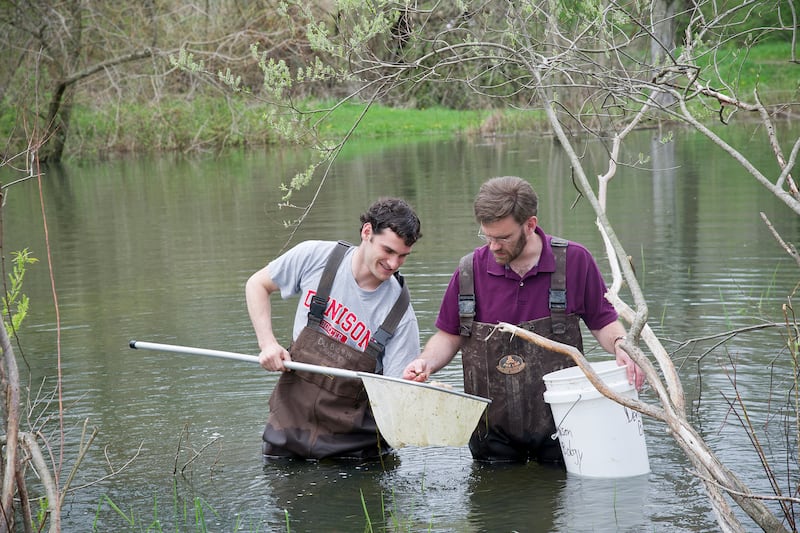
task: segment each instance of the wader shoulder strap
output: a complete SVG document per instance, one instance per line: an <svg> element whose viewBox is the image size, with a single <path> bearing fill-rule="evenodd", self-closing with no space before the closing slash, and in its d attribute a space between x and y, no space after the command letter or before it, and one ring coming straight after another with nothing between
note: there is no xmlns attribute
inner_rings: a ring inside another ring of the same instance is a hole
<svg viewBox="0 0 800 533"><path fill-rule="evenodd" d="M401 293L381 326L372 335L364 352L376 359L376 373L383 374L383 365L382 361L386 343L393 336L398 325L405 313L410 301L410 294L402 276L397 272L395 276L401 286ZM341 262L346 252L352 245L344 241L339 241L329 256L318 286L316 294L312 297L309 308L308 321L308 326L319 326L325 312L335 276Z"/></svg>
<svg viewBox="0 0 800 533"><path fill-rule="evenodd" d="M474 253L470 253L460 259L459 266L459 297L458 301L460 326L459 329L459 334L466 337L470 337L475 314L474 278L473 267L473 257Z"/></svg>
<svg viewBox="0 0 800 533"><path fill-rule="evenodd" d="M556 266L555 271L551 277L551 284L549 292L549 305L552 327L553 334L564 334L566 329L566 253L568 244L567 240L557 237L551 237L551 248L554 254Z"/></svg>
<svg viewBox="0 0 800 533"><path fill-rule="evenodd" d="M326 308L333 282L335 278L337 270L346 252L352 245L344 241L339 241L330 254L318 286L316 294L312 297L309 308L308 321L308 326L319 326Z"/></svg>
<svg viewBox="0 0 800 533"><path fill-rule="evenodd" d="M371 336L365 352L376 359L376 368L375 372L378 374L383 374L383 358L386 344L394 334L398 325L405 313L410 303L410 296L408 288L404 281L403 277L397 272L395 276L401 286L401 292L397 300L381 326Z"/></svg>

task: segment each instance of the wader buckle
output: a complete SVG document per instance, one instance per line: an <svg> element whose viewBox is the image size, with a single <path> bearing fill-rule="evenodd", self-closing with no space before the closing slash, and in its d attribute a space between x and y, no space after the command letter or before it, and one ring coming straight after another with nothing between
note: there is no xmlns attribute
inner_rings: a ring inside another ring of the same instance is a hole
<svg viewBox="0 0 800 533"><path fill-rule="evenodd" d="M475 299L474 295L459 295L458 307L459 309L459 317L471 317L475 315Z"/></svg>
<svg viewBox="0 0 800 533"><path fill-rule="evenodd" d="M315 319L318 324L321 321L325 310L327 305L327 298L322 299L324 298L314 295L311 299L308 316L311 318Z"/></svg>
<svg viewBox="0 0 800 533"><path fill-rule="evenodd" d="M563 289L550 289L549 294L549 305L550 309L562 310L566 309L566 291Z"/></svg>

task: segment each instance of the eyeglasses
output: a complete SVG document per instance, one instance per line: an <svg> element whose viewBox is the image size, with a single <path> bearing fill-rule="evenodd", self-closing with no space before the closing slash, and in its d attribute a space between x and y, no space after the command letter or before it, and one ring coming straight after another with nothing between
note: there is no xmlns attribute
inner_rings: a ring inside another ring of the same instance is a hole
<svg viewBox="0 0 800 533"><path fill-rule="evenodd" d="M489 243L493 243L501 245L506 245L514 241L517 238L512 236L502 237L494 237L488 236L479 231L477 234L477 237L484 242ZM522 228L524 224L520 224L520 228Z"/></svg>

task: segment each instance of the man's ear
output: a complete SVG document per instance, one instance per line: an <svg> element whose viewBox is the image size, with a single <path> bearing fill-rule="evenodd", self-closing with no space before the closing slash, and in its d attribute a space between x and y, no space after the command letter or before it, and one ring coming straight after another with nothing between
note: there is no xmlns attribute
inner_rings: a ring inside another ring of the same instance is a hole
<svg viewBox="0 0 800 533"><path fill-rule="evenodd" d="M373 235L372 226L370 222L367 222L362 225L361 232L361 237L362 241L364 241L369 240L372 235Z"/></svg>

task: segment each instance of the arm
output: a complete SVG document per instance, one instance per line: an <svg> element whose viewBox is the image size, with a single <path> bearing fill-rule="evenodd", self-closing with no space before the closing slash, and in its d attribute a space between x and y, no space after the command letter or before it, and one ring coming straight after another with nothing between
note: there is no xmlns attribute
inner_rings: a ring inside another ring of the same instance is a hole
<svg viewBox="0 0 800 533"><path fill-rule="evenodd" d="M279 291L279 287L272 279L268 272L266 266L252 275L246 282L245 291L248 312L255 331L260 350L259 361L262 367L267 370L278 371L287 371L283 364L283 360L291 360L288 351L280 345L274 335L272 327L270 297L272 293Z"/></svg>
<svg viewBox="0 0 800 533"><path fill-rule="evenodd" d="M459 335L454 335L438 330L428 341L419 357L411 362L406 368L403 374L404 379L422 382L426 381L431 375L443 367L451 361L460 348L463 338Z"/></svg>
<svg viewBox="0 0 800 533"><path fill-rule="evenodd" d="M410 362L420 355L420 337L418 324L412 308L410 305L405 317L386 346L386 350L383 360L384 367L383 371L383 375L396 378L402 378L404 370Z"/></svg>
<svg viewBox="0 0 800 533"><path fill-rule="evenodd" d="M625 337L626 333L623 325L617 320L610 323L598 330L591 330L591 332L601 346L609 353L615 355L616 361L618 365L627 367L627 375L629 383L634 384L637 390L641 388L644 382L644 373L634 362L630 357L620 346Z"/></svg>

